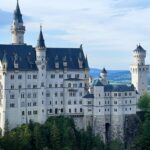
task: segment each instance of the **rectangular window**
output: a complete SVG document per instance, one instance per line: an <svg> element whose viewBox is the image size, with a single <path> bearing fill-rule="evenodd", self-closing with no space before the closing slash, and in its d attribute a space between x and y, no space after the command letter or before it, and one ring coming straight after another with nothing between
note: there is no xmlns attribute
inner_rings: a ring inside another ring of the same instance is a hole
<svg viewBox="0 0 150 150"><path fill-rule="evenodd" d="M59 78L63 78L63 74L59 74Z"/></svg>
<svg viewBox="0 0 150 150"><path fill-rule="evenodd" d="M75 74L75 78L79 78L79 74Z"/></svg>
<svg viewBox="0 0 150 150"><path fill-rule="evenodd" d="M22 79L22 75L18 75L18 79Z"/></svg>
<svg viewBox="0 0 150 150"><path fill-rule="evenodd" d="M67 77L68 79L71 78L71 74L67 74Z"/></svg>
<svg viewBox="0 0 150 150"><path fill-rule="evenodd" d="M55 79L53 78L55 78L55 74L51 74L51 78Z"/></svg>
<svg viewBox="0 0 150 150"><path fill-rule="evenodd" d="M15 107L15 104L14 103L10 103L10 107L13 108Z"/></svg>
<svg viewBox="0 0 150 150"><path fill-rule="evenodd" d="M10 75L10 79L14 79L14 75Z"/></svg>
<svg viewBox="0 0 150 150"><path fill-rule="evenodd" d="M33 75L33 79L37 79L37 75Z"/></svg>
<svg viewBox="0 0 150 150"><path fill-rule="evenodd" d="M34 115L38 114L38 112L39 111L35 110L33 112Z"/></svg>
<svg viewBox="0 0 150 150"><path fill-rule="evenodd" d="M15 95L13 94L11 94L10 97L10 99L15 99Z"/></svg>

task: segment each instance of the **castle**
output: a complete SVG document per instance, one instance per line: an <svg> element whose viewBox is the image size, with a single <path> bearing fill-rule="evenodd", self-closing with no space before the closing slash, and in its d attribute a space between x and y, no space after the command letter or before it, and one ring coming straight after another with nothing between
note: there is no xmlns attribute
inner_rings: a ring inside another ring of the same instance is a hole
<svg viewBox="0 0 150 150"><path fill-rule="evenodd" d="M48 117L63 115L73 118L78 128L86 129L86 128L91 125L95 134L100 134L104 141L108 141L112 138L116 138L123 139L124 133L124 124L125 116L136 114L137 109L136 106L138 99L143 93L147 91L149 66L145 64L146 52L139 44L134 52L134 63L131 65L132 85L114 85L110 84L107 78L107 72L105 68L101 71L99 78L89 82L89 67L87 57L85 57L83 50L82 45L78 48L50 48L46 47L41 27L36 47L33 47L24 43L24 38L25 28L18 2L14 14L13 22L11 27L12 39L12 44L0 44L0 126L3 135L7 123L10 130L22 124L27 123L31 120L35 122L44 123Z"/></svg>

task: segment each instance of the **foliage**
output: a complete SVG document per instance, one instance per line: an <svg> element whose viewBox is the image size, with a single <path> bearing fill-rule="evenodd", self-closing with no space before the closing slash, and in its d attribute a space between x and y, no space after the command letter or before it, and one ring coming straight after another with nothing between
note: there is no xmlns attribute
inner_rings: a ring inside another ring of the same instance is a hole
<svg viewBox="0 0 150 150"><path fill-rule="evenodd" d="M0 149L9 150L61 150L104 150L104 145L101 141L100 137L98 136L94 136L92 132L92 129L90 128L89 127L87 131L80 130L76 130L75 125L72 119L67 118L63 117L50 117L43 125L36 123L31 122L27 125L23 125L11 131L7 131L7 134L4 135L6 136L0 137Z"/></svg>
<svg viewBox="0 0 150 150"><path fill-rule="evenodd" d="M150 148L150 95L146 94L140 98L138 105L141 110L143 110L144 114L143 114L141 119L142 121L142 123L139 135L136 137L135 142L134 149L137 150L149 150Z"/></svg>

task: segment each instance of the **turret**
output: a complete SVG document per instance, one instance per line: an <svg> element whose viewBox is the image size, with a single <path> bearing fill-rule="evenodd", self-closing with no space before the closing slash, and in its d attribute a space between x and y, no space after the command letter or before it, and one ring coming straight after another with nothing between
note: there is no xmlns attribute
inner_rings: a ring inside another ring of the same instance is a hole
<svg viewBox="0 0 150 150"><path fill-rule="evenodd" d="M142 46L139 44L135 50L133 52L133 60L134 60L132 65L130 66L131 76L131 81L134 86L138 92L140 97L141 96L146 92L147 92L148 84L148 79L149 65L145 65L146 51L147 50L144 50Z"/></svg>
<svg viewBox="0 0 150 150"><path fill-rule="evenodd" d="M12 43L15 44L24 44L24 40L25 26L23 25L23 21L22 16L19 5L18 0L17 0L17 4L16 8L14 12L13 23L11 27L12 39Z"/></svg>
<svg viewBox="0 0 150 150"><path fill-rule="evenodd" d="M101 82L105 85L108 84L107 76L107 72L105 68L103 68L100 74L100 78Z"/></svg>
<svg viewBox="0 0 150 150"><path fill-rule="evenodd" d="M46 59L46 48L44 39L42 31L42 26L40 26L40 31L37 43L36 50L36 61L45 61Z"/></svg>

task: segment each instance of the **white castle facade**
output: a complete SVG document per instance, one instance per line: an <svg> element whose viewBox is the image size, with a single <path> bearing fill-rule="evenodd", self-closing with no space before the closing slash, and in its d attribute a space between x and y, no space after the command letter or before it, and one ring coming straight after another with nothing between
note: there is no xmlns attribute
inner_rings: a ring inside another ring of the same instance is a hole
<svg viewBox="0 0 150 150"><path fill-rule="evenodd" d="M46 48L41 28L36 48L24 43L24 39L25 27L23 23L22 16L18 2L14 15L13 23L11 27L12 39L12 44L0 44L0 126L3 135L7 121L9 129L12 129L22 124L27 123L31 120L35 122L44 123L48 117L62 115L72 117L75 121L77 127L86 129L86 128L91 125L95 134L100 134L105 141L114 138L118 138L123 139L124 133L124 124L125 116L130 115L135 115L137 110L136 106L138 99L143 93L147 91L149 66L145 64L146 51L139 45L134 52L134 62L131 66L132 85L111 85L107 78L107 71L103 69L99 78L89 82L89 69L87 57L85 57L83 50L82 45L78 48Z"/></svg>

